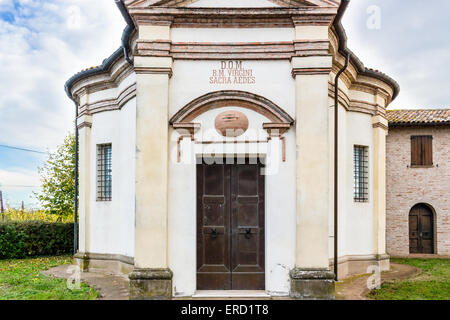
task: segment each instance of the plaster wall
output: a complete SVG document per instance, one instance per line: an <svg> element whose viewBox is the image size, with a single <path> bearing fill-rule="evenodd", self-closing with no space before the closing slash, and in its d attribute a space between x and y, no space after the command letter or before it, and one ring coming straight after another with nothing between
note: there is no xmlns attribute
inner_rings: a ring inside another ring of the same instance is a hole
<svg viewBox="0 0 450 320"><path fill-rule="evenodd" d="M134 257L134 243L135 181L135 138L136 132L135 123L136 119L135 112L136 100L132 99L120 110L98 113L93 115L91 138L91 170L90 174L91 190L90 203L91 207L90 220L90 253L111 254L118 254ZM112 143L112 201L97 201L96 187L97 183L96 171L97 151L97 144Z"/></svg>
<svg viewBox="0 0 450 320"><path fill-rule="evenodd" d="M344 107L340 104L339 111L339 152L338 156L339 162L339 219L338 217L339 229L338 250L340 258L347 256L365 256L373 254L373 163L372 159L373 149L373 136L372 119L371 115L346 111ZM353 178L354 171L353 156L355 145L368 147L369 171L369 201L362 203L355 202L353 196L354 181ZM331 206L329 220L329 255L330 259L334 259L334 206ZM331 190L329 202L333 204L334 198L334 156L331 158L330 181ZM330 130L330 141L334 142L334 109L330 108L329 112ZM334 143L330 143L330 152L333 156L334 154ZM330 105L335 104L330 97Z"/></svg>
<svg viewBox="0 0 450 320"><path fill-rule="evenodd" d="M270 100L276 104L294 118L295 116L295 83L291 75L291 65L289 61L243 61L243 68L249 70L251 69L255 78L255 84L211 84L210 80L213 70L217 70L221 69L221 61L194 61L176 60L174 63L174 73L170 81L169 96L169 117L173 116L177 111L193 100L205 94L216 91L227 90L239 90L257 94Z"/></svg>
<svg viewBox="0 0 450 320"><path fill-rule="evenodd" d="M178 134L171 129L169 177L169 265L174 274L173 285L175 296L189 296L195 294L196 288L196 174L196 158L202 155L218 154L233 155L255 155L259 154L266 160L266 191L265 208L266 230L265 238L266 244L266 291L273 295L287 295L289 291L289 270L293 268L295 261L295 175L291 174L295 171L295 131L290 131L285 135L287 142L286 162L282 162L281 144L278 138L274 138L270 142L224 146L223 144L208 145L194 144L188 137L181 142L182 161L177 163L177 140ZM226 110L235 110L245 113L249 120L249 130L237 140L266 141L267 133L261 129L264 122L270 121L255 111L232 106L225 108L213 109L199 116L193 122L202 123L202 129L195 135L196 141L219 141L223 139L214 128L214 120L218 114Z"/></svg>

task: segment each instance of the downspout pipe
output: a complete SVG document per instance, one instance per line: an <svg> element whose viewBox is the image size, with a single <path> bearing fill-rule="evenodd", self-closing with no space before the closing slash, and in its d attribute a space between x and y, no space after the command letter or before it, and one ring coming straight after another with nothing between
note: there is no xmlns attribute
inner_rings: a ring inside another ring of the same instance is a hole
<svg viewBox="0 0 450 320"><path fill-rule="evenodd" d="M70 99L74 102L75 106L75 164L74 172L75 180L75 184L74 207L74 239L73 250L74 256L78 251L78 203L79 185L78 180L79 171L78 167L79 159L79 137L77 121L78 117L78 102L74 99L70 93L68 86L65 86L65 90Z"/></svg>
<svg viewBox="0 0 450 320"><path fill-rule="evenodd" d="M339 79L343 72L344 73L347 68L349 63L350 56L351 55L347 54L344 67L337 73L335 80L335 91L334 114L334 264L335 280L338 281L338 222L339 220L338 209L339 201L338 203L339 189L339 171L338 173L339 165L339 100Z"/></svg>
<svg viewBox="0 0 450 320"><path fill-rule="evenodd" d="M132 19L132 18L127 10L123 0L114 0L122 15L127 24L121 40L122 40L122 45L124 56L126 60L130 65L134 65L133 61L129 55L130 48L129 43L131 33L134 31L135 27L134 23Z"/></svg>
<svg viewBox="0 0 450 320"><path fill-rule="evenodd" d="M338 259L339 255L338 248L338 227L339 217L338 213L339 199L338 200L339 194L339 137L339 80L340 76L344 73L347 68L349 64L350 58L350 53L346 51L345 63L343 67L337 74L335 78L334 90L335 94L334 99L334 265L335 281L338 281ZM342 0L336 19L336 22L340 22L345 11L349 3L349 0Z"/></svg>

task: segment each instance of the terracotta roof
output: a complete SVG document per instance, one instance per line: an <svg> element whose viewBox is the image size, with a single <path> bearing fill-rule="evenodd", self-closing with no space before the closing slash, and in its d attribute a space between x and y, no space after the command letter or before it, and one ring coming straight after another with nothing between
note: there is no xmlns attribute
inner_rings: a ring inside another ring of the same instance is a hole
<svg viewBox="0 0 450 320"><path fill-rule="evenodd" d="M423 109L419 110L387 110L387 117L390 126L408 126L415 125L419 126L446 125L450 125L450 109Z"/></svg>

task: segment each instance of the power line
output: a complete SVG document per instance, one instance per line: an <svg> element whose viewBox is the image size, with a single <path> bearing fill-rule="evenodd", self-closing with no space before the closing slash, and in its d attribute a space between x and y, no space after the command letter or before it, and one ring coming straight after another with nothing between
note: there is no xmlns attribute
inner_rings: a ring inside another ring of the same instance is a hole
<svg viewBox="0 0 450 320"><path fill-rule="evenodd" d="M0 147L11 149L22 151L35 153L42 154L48 154L48 152L39 151L25 148L13 146L5 145L0 144Z"/></svg>
<svg viewBox="0 0 450 320"><path fill-rule="evenodd" d="M37 186L21 185L5 185L0 183L0 187L13 188L19 187L22 188L38 188L41 186Z"/></svg>

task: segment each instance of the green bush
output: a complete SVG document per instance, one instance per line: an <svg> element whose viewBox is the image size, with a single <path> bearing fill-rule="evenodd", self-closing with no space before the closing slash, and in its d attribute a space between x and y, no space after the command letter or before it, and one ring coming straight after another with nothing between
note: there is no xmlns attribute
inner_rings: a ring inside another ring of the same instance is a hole
<svg viewBox="0 0 450 320"><path fill-rule="evenodd" d="M39 256L51 256L56 255L71 254L73 250L73 223L52 223L40 221L9 221L11 222L0 223L0 259L16 259Z"/></svg>

